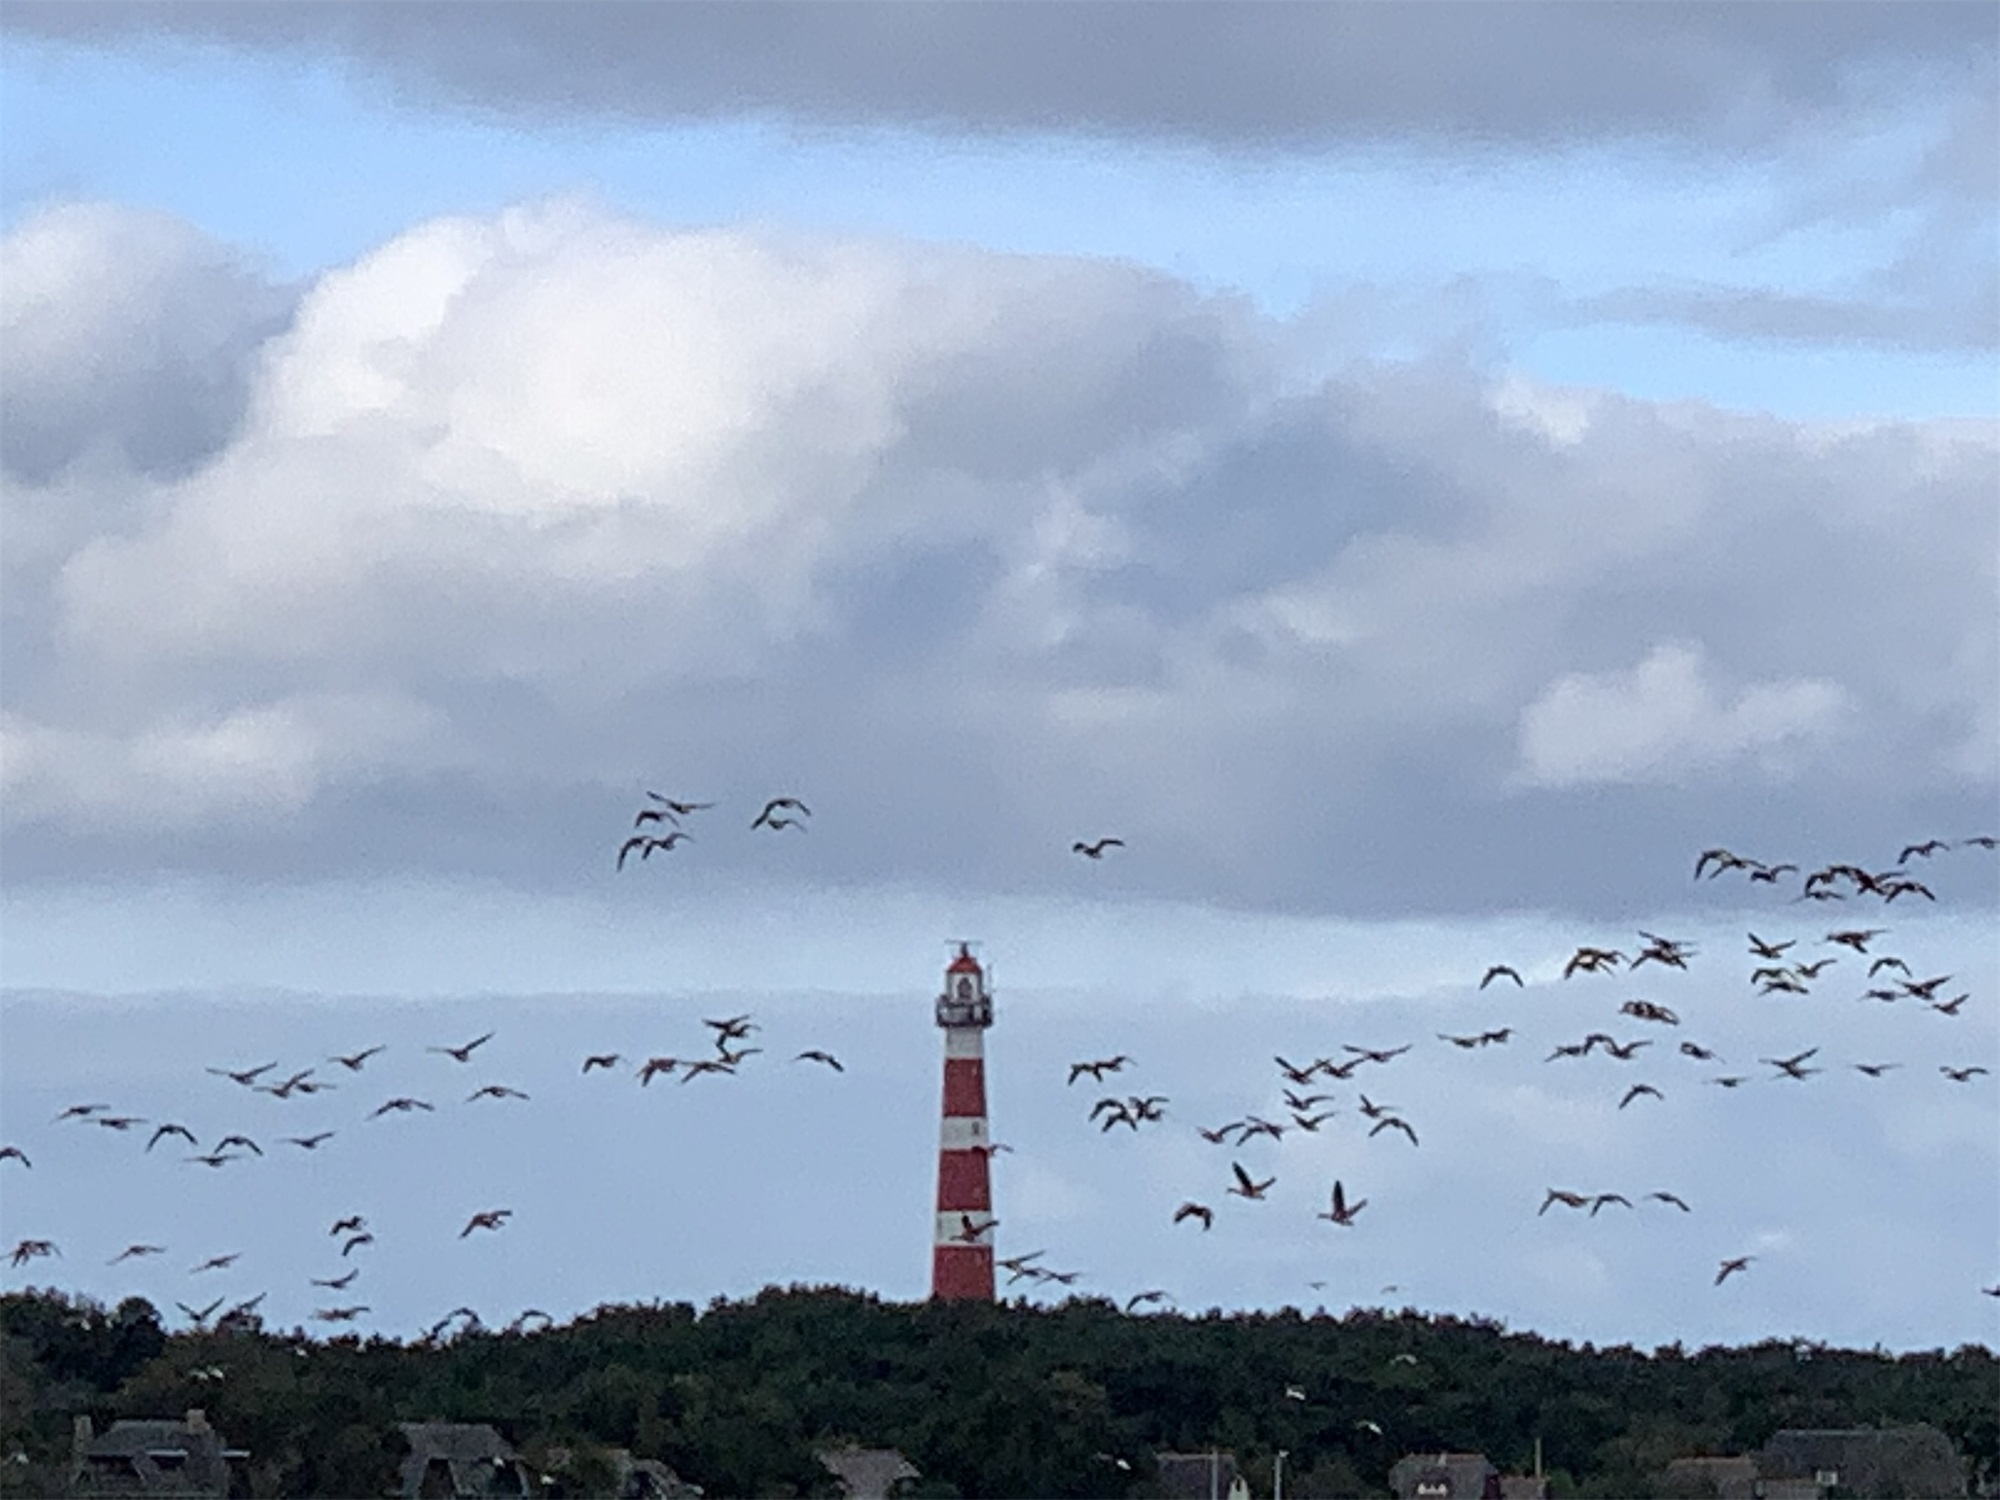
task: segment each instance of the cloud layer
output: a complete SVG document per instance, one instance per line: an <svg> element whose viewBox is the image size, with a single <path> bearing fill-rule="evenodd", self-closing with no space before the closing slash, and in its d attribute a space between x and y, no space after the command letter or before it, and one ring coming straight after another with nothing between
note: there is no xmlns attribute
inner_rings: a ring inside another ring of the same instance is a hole
<svg viewBox="0 0 2000 1500"><path fill-rule="evenodd" d="M1267 905L1467 908L1594 899L1591 869L1520 876L1512 849L1599 822L1612 794L1637 868L1679 869L1695 842L1827 824L1887 843L1920 819L1985 822L1996 777L1996 435L1990 423L1886 423L1836 430L1505 380L1451 356L1309 374L1293 332L1237 302L1125 265L735 231L662 229L574 200L425 223L300 289L273 288L190 228L100 205L31 218L6 241L7 325L32 328L32 367L5 387L7 428L25 412L26 447L6 450L7 713L0 740L12 876L80 878L103 863L306 875L485 870L534 886L596 868L644 784L756 801L796 789L834 810L781 866L808 879L1041 888L1076 835L1118 831L1139 851L1111 878L1155 893ZM777 868L767 844L717 831L698 858L743 873ZM128 294L130 245L145 246L148 294Z"/></svg>
<svg viewBox="0 0 2000 1500"><path fill-rule="evenodd" d="M525 3L471 13L451 4L174 5L13 3L5 21L15 32L101 43L159 34L255 49L337 53L386 76L399 93L523 118L675 121L759 113L821 126L907 126L953 132L1076 131L1197 143L1233 150L1319 148L1344 142L1413 139L1467 146L1562 146L1609 137L1661 139L1703 147L1763 147L1911 86L1940 97L1992 72L1996 38L1978 8L1952 4L1816 5L1810 15L1698 4L1578 8L1559 4L1428 6L1419 12L1379 5L1236 7L1216 3L1135 7L1102 1L1064 6L805 4L639 8Z"/></svg>

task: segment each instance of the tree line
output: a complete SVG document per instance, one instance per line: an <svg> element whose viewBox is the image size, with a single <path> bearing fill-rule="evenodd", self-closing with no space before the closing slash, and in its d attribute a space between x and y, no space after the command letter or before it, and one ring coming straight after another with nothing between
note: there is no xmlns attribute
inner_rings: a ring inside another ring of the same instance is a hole
<svg viewBox="0 0 2000 1500"><path fill-rule="evenodd" d="M0 1494L60 1493L74 1415L90 1414L100 1431L119 1417L175 1417L198 1405L232 1445L250 1450L238 1478L245 1495L355 1497L391 1493L403 1449L399 1421L489 1421L556 1482L551 1493L605 1493L610 1447L661 1460L713 1497L834 1494L813 1450L844 1441L900 1449L924 1474L909 1493L932 1496L1144 1496L1157 1452L1229 1450L1261 1494L1283 1449L1288 1496L1384 1495L1389 1467L1406 1452L1476 1450L1511 1472L1528 1470L1538 1443L1555 1495L1645 1495L1671 1457L1754 1450L1779 1429L1932 1423L1952 1438L1974 1482L2000 1481L2000 1369L1990 1348L1894 1354L1779 1343L1697 1349L1570 1346L1476 1319L1378 1311L1126 1315L1114 1302L898 1303L840 1288L790 1287L742 1301L606 1306L566 1324L515 1333L474 1330L438 1343L277 1331L249 1317L222 1329L168 1332L152 1304L134 1297L114 1307L44 1289L0 1295Z"/></svg>

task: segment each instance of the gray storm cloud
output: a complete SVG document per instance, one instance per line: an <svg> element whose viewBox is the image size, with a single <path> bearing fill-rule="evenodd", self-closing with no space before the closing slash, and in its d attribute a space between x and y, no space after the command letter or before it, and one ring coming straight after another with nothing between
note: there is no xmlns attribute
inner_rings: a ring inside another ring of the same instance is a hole
<svg viewBox="0 0 2000 1500"><path fill-rule="evenodd" d="M1816 426L1534 386L1443 357L1308 376L1291 332L1239 302L1126 266L870 242L657 228L575 201L424 223L304 288L281 332L256 340L276 292L250 277L167 277L166 324L238 330L195 426L227 435L185 473L150 469L116 439L148 418L77 383L36 389L44 429L76 435L37 469L7 474L5 563L11 638L1 757L12 878L78 878L110 857L227 874L489 873L534 888L596 871L639 789L660 779L742 801L795 789L830 810L784 868L828 883L912 879L1016 891L1064 877L1072 837L1115 831L1149 852L1109 878L1228 904L1467 908L1594 900L1604 866L1679 871L1696 840L1825 825L1893 841L1919 816L1984 822L1996 780L1994 427L1977 421ZM46 363L77 362L136 392L147 355L104 306L119 278L85 269L39 296ZM135 230L123 210L62 211L82 267L110 267ZM748 879L774 868L769 844L717 828L697 857ZM8 242L9 263L51 227L31 219ZM217 255L179 230L182 265ZM1523 871L1524 845L1568 852Z"/></svg>
<svg viewBox="0 0 2000 1500"><path fill-rule="evenodd" d="M1949 4L1760 6L1507 4L1376 5L1074 4L746 4L729 6L330 4L276 6L11 3L0 20L13 31L103 45L162 35L261 49L339 53L386 77L400 95L520 117L677 121L751 114L827 126L910 126L954 132L1080 131L1245 149L1314 149L1354 140L1417 139L1468 146L1559 147L1612 137L1665 139L1728 149L1770 144L1896 89L1942 94L1992 73L1996 36L1979 7Z"/></svg>

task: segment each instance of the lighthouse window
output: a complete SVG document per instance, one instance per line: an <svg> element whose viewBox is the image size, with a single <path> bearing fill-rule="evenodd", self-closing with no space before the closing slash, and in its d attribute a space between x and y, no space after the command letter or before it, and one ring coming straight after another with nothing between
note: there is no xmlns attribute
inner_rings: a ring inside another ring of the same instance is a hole
<svg viewBox="0 0 2000 1500"><path fill-rule="evenodd" d="M971 984L969 978L961 977L957 982L957 997L962 1000L969 1000L971 996Z"/></svg>

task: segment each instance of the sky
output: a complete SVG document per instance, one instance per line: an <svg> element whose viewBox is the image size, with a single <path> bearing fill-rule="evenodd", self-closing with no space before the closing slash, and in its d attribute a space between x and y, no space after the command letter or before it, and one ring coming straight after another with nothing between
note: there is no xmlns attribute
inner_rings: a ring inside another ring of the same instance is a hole
<svg viewBox="0 0 2000 1500"><path fill-rule="evenodd" d="M0 5L0 1130L35 1162L0 1161L0 1238L62 1245L7 1280L199 1306L227 1291L310 1327L343 1213L379 1223L360 1326L405 1336L464 1302L490 1318L822 1282L924 1294L941 1052L929 1008L953 939L974 939L996 975L991 1057L1000 1253L1044 1249L1096 1296L1164 1288L1185 1308L1402 1304L1600 1344L1806 1339L1906 1349L1994 1341L2000 1259L2000 1129L1997 1072L1996 855L1967 840L2000 831L2000 32L1983 6L1554 6ZM1334 1122L1218 1151L1193 1126L1284 1111L1275 1064L1407 1042L1414 1051L1332 1083ZM767 1049L736 1078L638 1086L636 1058L698 1053L723 1009L755 1014ZM1167 1121L1103 1133L1069 1063L1123 1051ZM1646 930L1691 941L1690 968L1561 978L1580 943L1638 952ZM706 802L682 848L615 865L648 792ZM1801 995L1758 994L1746 932L1839 960ZM1805 902L1802 876L1829 861L1888 868L1930 891ZM212 1170L137 1138L170 1121L267 1149ZM204 1071L276 1059L340 1087L280 1102ZM1635 1061L1542 1059L1594 1030L1656 1039ZM1803 867L1766 883L1690 872L1713 847ZM1536 1211L1549 1187L1631 1196L1595 1216ZM1421 1143L1368 1133L1359 1094L1406 1109ZM1276 1170L1271 1203L1226 1199L1231 1160ZM1861 996L1944 974L1958 1008ZM1370 1206L1351 1228L1316 1220L1335 1177ZM85 1101L148 1121L125 1133L52 1117ZM748 826L778 794L814 808L804 831ZM1756 1060L1816 1047L1825 1072L1797 1083ZM1216 1202L1212 1232L1170 1222L1185 1199ZM1842 927L1885 928L1866 954L1827 943ZM504 1231L458 1235L472 1212L506 1206ZM1678 1027L1618 1013L1634 997L1669 1006ZM1465 1050L1439 1037L1502 1027L1509 1042ZM427 1051L494 1032L472 1064ZM368 1118L397 1092L437 1113ZM383 1044L360 1073L328 1059Z"/></svg>

